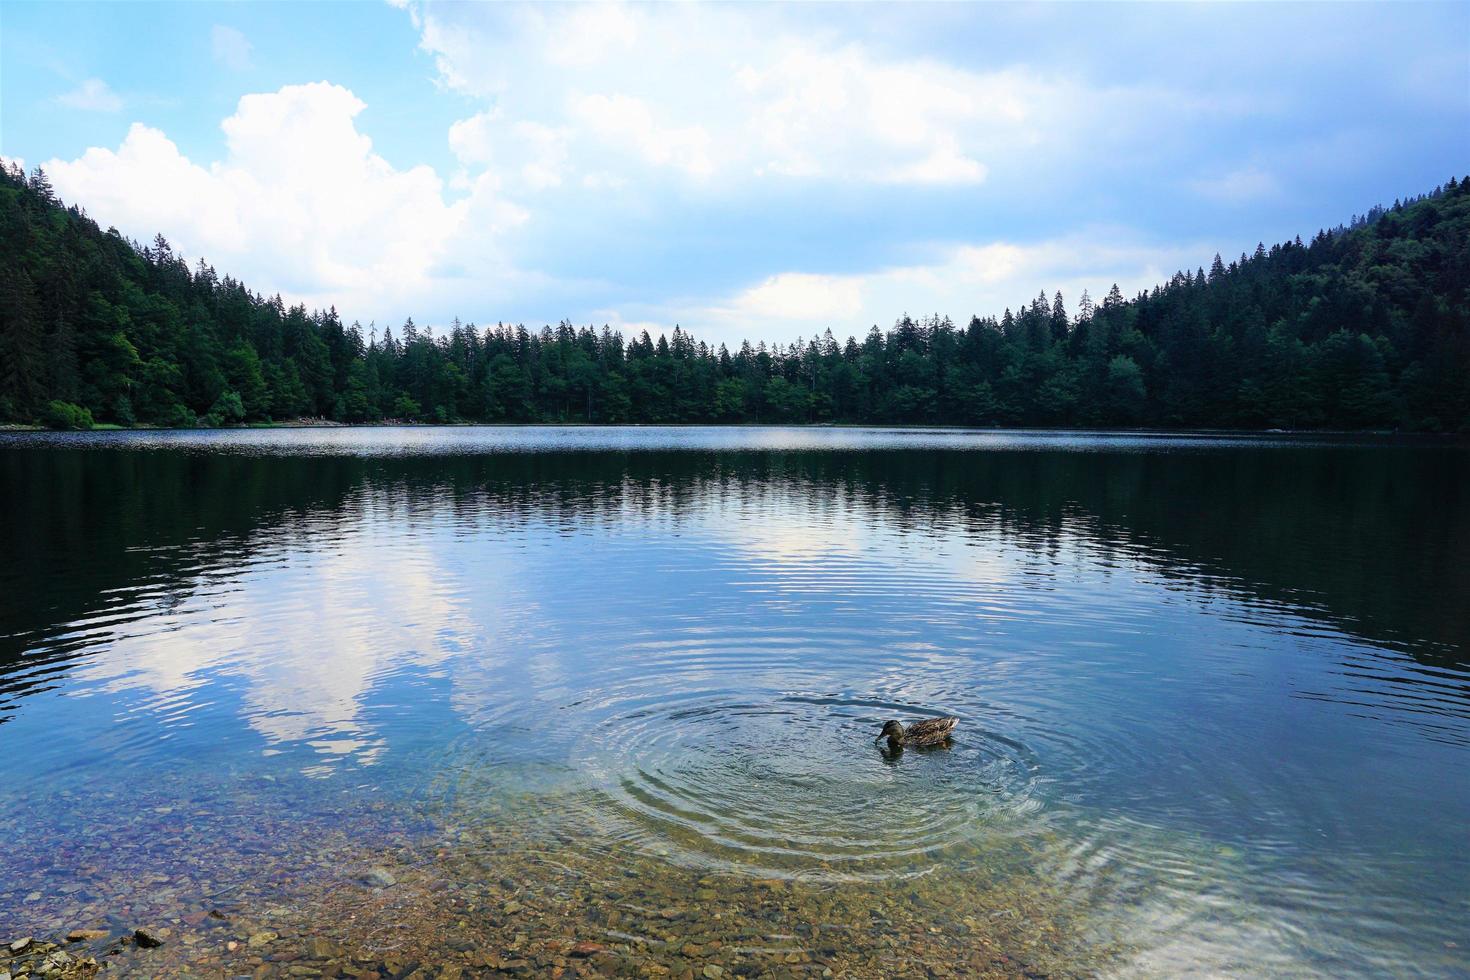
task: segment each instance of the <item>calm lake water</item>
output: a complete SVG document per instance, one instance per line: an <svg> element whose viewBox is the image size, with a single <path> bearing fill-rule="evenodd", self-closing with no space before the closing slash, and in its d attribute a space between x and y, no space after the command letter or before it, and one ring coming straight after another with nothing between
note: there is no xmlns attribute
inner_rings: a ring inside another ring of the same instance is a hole
<svg viewBox="0 0 1470 980"><path fill-rule="evenodd" d="M362 924L396 894L453 895L452 927L520 951L550 931L613 945L630 957L717 957L737 974L816 967L872 976L962 961L1002 972L1470 975L1470 450L1443 442L778 428L392 428L0 436L0 938L145 917L183 933L159 955L226 956L188 911L234 900L242 917L296 916L353 896ZM942 713L963 719L949 749L888 756L872 743L883 720ZM758 926L757 884L785 904ZM362 869L389 863L393 886L364 882Z"/></svg>

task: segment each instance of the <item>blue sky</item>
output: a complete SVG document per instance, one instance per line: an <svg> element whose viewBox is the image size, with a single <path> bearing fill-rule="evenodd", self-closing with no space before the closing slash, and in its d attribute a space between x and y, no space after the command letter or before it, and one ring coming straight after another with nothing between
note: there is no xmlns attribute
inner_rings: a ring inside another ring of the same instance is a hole
<svg viewBox="0 0 1470 980"><path fill-rule="evenodd" d="M909 313L988 314L1060 288L1073 308L1083 287L1098 295L1116 280L1129 292L1191 266L1315 229L1470 170L1470 4L1041 5L499 5L410 3L0 3L0 155L45 166L62 196L142 241L156 233L258 289L381 324L560 320L667 329L677 322L713 342L856 333Z"/></svg>

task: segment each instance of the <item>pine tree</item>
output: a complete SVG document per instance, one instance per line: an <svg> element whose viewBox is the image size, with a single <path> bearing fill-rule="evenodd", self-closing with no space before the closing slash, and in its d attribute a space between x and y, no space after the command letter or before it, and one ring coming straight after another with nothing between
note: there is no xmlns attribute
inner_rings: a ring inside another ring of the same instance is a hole
<svg viewBox="0 0 1470 980"><path fill-rule="evenodd" d="M45 373L44 337L40 317L39 304L31 277L26 271L9 262L0 264L0 408L4 408L11 417L28 418L38 412L47 394L44 383Z"/></svg>

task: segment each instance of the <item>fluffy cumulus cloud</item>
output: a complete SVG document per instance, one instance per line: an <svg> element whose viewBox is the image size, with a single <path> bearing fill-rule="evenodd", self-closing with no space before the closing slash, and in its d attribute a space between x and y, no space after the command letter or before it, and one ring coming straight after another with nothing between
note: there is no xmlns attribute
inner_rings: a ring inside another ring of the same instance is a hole
<svg viewBox="0 0 1470 980"><path fill-rule="evenodd" d="M1099 302L1101 290L1116 282L1127 296L1156 284L1200 255L1203 245L1161 247L1132 241L1124 228L1092 228L1061 238L1030 244L996 242L983 245L963 244L940 248L925 262L838 275L789 272L771 276L685 318L689 326L712 342L736 343L751 336L814 336L829 328L839 337L861 333L870 325L889 326L900 312L953 314L962 324L972 312L997 313L1045 292L1049 299L1059 289L1074 310L1083 290L1091 290Z"/></svg>
<svg viewBox="0 0 1470 980"><path fill-rule="evenodd" d="M660 167L671 167L693 177L708 177L714 169L711 153L711 135L700 125L679 126L667 124L658 119L647 102L625 94L593 94L574 97L571 101L571 117L580 124L580 130L609 147L625 149L649 164Z"/></svg>
<svg viewBox="0 0 1470 980"><path fill-rule="evenodd" d="M828 179L878 184L963 186L981 183L989 173L985 157L1032 145L1060 108L1076 103L1076 92L1011 72L975 72L920 58L878 58L861 42L822 42L749 10L636 8L614 4L548 8L446 8L413 4L413 15L445 86L493 102L497 110L464 119L455 148L466 165L485 163L484 144L515 145L517 127L529 118L555 127L559 135L562 167L590 174L629 164L696 180L718 177L721 190L736 191L761 178Z"/></svg>
<svg viewBox="0 0 1470 980"><path fill-rule="evenodd" d="M862 311L862 282L860 277L796 273L782 273L770 277L738 294L731 305L732 311L745 316L767 318L791 318L810 322L850 320Z"/></svg>
<svg viewBox="0 0 1470 980"><path fill-rule="evenodd" d="M1147 78L1097 83L1076 72L1007 59L958 59L918 53L874 35L815 28L779 8L598 5L551 6L451 5L405 0L423 50L432 58L441 86L480 105L453 125L448 138L464 184L488 173L535 214L546 235L562 239L537 256L568 309L539 313L670 327L676 321L711 339L786 335L816 327L859 331L914 307L946 310L961 318L1033 297L1037 289L1084 283L1094 290L1171 274L1162 256L1183 251L1156 243L1112 248L1078 238L1085 213L1028 241L1012 223L959 235L953 225L924 232L894 218L913 202L942 198L975 215L1005 211L1018 196L1037 197L1043 182L1087 164L1103 180L1144 146L1162 159L1189 149L1159 118L1239 121L1259 107L1251 98L1163 85ZM1188 189L1196 199L1262 190L1247 177ZM854 249L853 221L833 220L842 208L872 216L867 247ZM777 255L784 240L809 240L816 250L805 263ZM750 237L766 237L774 247L764 261L739 246ZM643 264L625 253L641 245L652 254ZM722 267L726 251L740 251L741 262ZM1128 242L1148 239L1123 227ZM565 247L578 236L598 243Z"/></svg>
<svg viewBox="0 0 1470 980"><path fill-rule="evenodd" d="M223 121L225 158L205 164L188 159L162 131L135 123L117 149L91 148L76 160L52 160L45 165L62 197L83 202L100 221L146 239L154 228L166 231L181 254L207 256L212 263L258 288L280 291L293 298L322 305L349 300L364 308L422 292L474 213L483 232L517 220L518 214L496 201L492 187L481 181L451 201L440 177L427 165L398 170L374 151L371 139L357 129L355 119L365 106L350 90L323 81L240 98L235 113Z"/></svg>
<svg viewBox="0 0 1470 980"><path fill-rule="evenodd" d="M488 110L460 120L451 125L448 134L449 145L459 161L466 166L508 174L520 180L523 189L538 190L560 186L566 169L567 129L522 120L501 128L497 125L498 112Z"/></svg>
<svg viewBox="0 0 1470 980"><path fill-rule="evenodd" d="M856 44L829 51L790 41L771 61L743 64L735 78L747 101L745 126L753 142L756 172L818 177L846 172L861 179L901 183L967 184L985 180L988 168L978 158L982 138L1016 137L1016 128L1025 124L1030 110L1015 84L1002 76L984 76L923 61L878 63Z"/></svg>

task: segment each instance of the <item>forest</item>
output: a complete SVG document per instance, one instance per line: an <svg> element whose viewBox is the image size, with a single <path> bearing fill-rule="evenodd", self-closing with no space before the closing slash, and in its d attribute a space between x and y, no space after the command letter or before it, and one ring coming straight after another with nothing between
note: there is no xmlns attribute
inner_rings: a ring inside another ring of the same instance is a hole
<svg viewBox="0 0 1470 980"><path fill-rule="evenodd" d="M1470 176L1369 211L1335 228L1187 271L1130 298L1115 286L1097 303L1085 291L1070 310L1060 292L960 324L943 315L909 316L842 341L832 333L791 343L710 347L676 326L670 335L625 337L609 327L454 323L437 331L408 322L380 330L264 295L200 261L193 269L161 235L143 247L59 200L43 171L0 166L0 423L86 429L95 425L189 427L316 419L345 422L698 423L857 423L1001 426L1470 431Z"/></svg>

